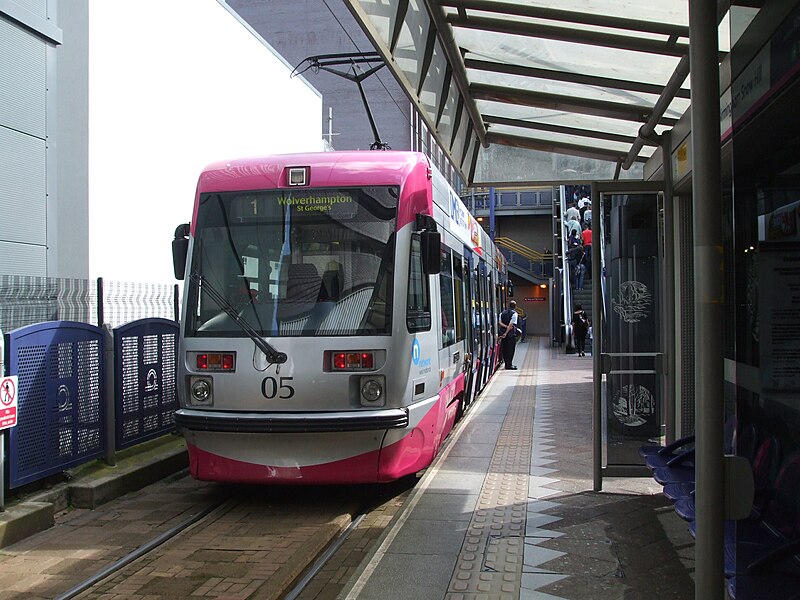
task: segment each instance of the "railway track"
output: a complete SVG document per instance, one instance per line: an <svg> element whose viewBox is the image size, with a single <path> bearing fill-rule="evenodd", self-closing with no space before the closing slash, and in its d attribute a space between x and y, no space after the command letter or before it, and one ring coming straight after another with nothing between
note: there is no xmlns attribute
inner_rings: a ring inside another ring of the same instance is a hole
<svg viewBox="0 0 800 600"><path fill-rule="evenodd" d="M178 479L173 485L159 484L94 510L64 515L56 527L0 554L0 570L16 575L15 584L6 587L0 598L119 599L143 596L178 598L217 597L304 600L334 598L336 589L341 589L411 489L413 481L408 480L385 486L303 487L224 486ZM47 565L46 572L30 573L30 563ZM194 496L183 506L174 506L189 489Z"/></svg>

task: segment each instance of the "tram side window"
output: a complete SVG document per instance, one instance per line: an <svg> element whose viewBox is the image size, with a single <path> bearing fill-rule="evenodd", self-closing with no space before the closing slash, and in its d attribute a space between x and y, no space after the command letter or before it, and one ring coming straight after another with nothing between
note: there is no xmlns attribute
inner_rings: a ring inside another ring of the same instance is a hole
<svg viewBox="0 0 800 600"><path fill-rule="evenodd" d="M431 314L429 284L429 277L423 273L420 236L414 234L411 241L411 249L409 265L409 274L407 304L407 328L410 333L421 331L429 331L431 327Z"/></svg>
<svg viewBox="0 0 800 600"><path fill-rule="evenodd" d="M440 287L441 293L441 319L442 347L447 347L455 343L456 339L456 325L453 286L452 261L452 252L447 248L443 247L441 251Z"/></svg>
<svg viewBox="0 0 800 600"><path fill-rule="evenodd" d="M467 314L465 302L463 266L463 258L457 253L453 251L453 277L454 283L455 331L456 341L460 341L465 338L466 322Z"/></svg>

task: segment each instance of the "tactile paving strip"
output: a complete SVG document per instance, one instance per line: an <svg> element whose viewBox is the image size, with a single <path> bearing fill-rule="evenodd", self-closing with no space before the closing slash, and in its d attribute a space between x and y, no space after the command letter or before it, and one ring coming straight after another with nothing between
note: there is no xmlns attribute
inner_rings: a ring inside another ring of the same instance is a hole
<svg viewBox="0 0 800 600"><path fill-rule="evenodd" d="M538 359L538 351L527 351L525 368L520 371L480 495L448 589L447 600L517 599L522 579L531 456L533 441L534 405L531 396L534 390Z"/></svg>

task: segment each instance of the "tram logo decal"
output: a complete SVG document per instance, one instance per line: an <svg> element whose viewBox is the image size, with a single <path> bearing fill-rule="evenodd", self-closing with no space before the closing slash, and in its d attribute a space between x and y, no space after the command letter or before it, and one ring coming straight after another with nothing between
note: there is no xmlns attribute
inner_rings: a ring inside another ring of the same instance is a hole
<svg viewBox="0 0 800 600"><path fill-rule="evenodd" d="M413 364L419 367L419 374L425 374L431 372L431 358L427 358L423 359L421 356L421 348L418 339L415 338L412 344L412 360Z"/></svg>
<svg viewBox="0 0 800 600"><path fill-rule="evenodd" d="M650 417L655 414L655 400L651 392L643 386L635 384L623 385L614 395L613 412L616 418L624 425L632 427L637 427L645 424Z"/></svg>
<svg viewBox="0 0 800 600"><path fill-rule="evenodd" d="M645 284L637 281L626 281L620 285L616 299L612 300L614 311L627 323L637 323L649 316L649 310L652 303L652 297L651 293Z"/></svg>

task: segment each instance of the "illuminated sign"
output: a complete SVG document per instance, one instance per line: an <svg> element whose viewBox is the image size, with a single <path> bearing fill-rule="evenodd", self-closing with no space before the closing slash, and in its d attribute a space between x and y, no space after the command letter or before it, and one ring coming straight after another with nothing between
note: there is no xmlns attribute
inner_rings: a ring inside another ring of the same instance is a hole
<svg viewBox="0 0 800 600"><path fill-rule="evenodd" d="M284 206L290 206L299 212L329 212L334 206L353 203L353 199L350 195L338 193L318 195L290 196L279 196L277 199L278 204Z"/></svg>

